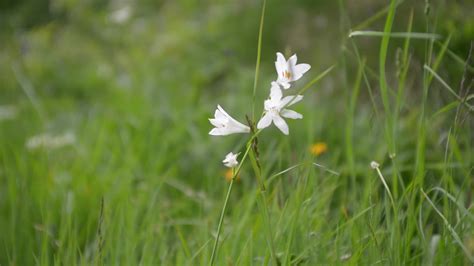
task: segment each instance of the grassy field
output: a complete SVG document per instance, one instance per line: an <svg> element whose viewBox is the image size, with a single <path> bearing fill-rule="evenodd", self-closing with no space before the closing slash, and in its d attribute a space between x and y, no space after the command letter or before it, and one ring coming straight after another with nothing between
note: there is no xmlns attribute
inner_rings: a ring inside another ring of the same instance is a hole
<svg viewBox="0 0 474 266"><path fill-rule="evenodd" d="M474 261L474 46L474 4L470 1L375 1L297 1L267 0L263 18L263 1L145 1L138 3L123 1L6 1L0 4L0 98L0 265L209 265L215 239L219 235L215 265L472 265ZM258 155L246 146L252 135L209 136L212 126L209 122L218 103L241 123L252 116L253 105L258 115L277 75L274 64L277 51L289 56L297 52L298 60L313 66L294 86L291 95L306 87L303 100L290 108L304 115L302 120L287 120L291 133L286 137L274 125L258 133ZM240 161L249 150L228 200L220 234L217 229L229 185L229 171L221 162L229 151L240 152Z"/></svg>

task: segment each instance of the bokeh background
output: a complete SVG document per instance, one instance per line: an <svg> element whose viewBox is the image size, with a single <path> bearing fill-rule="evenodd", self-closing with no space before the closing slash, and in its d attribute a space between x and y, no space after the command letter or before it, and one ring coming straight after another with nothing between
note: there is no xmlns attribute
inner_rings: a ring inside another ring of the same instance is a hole
<svg viewBox="0 0 474 266"><path fill-rule="evenodd" d="M222 159L227 152L241 150L246 138L235 135L223 138L208 136L210 118L218 103L241 122L251 109L258 31L262 1L144 0L140 1L100 0L1 0L0 6L0 264L11 265L90 263L97 260L99 238L104 238L104 256L109 264L205 264L211 248L205 245L212 239L227 184ZM336 64L336 69L306 93L304 101L294 109L306 116L303 120L289 122L291 135L285 137L273 126L260 139L262 161L268 174L283 170L311 156L311 144L324 142L328 149L317 157L319 163L341 173L338 178L316 169L315 197L318 217L312 225L313 231L322 230L327 219L338 223L346 211L356 213L359 208L357 201L367 192L347 192L380 183L368 167L369 161L390 162L384 137L383 109L376 76L369 70L360 90L353 118L353 164L349 165L345 147L349 104L358 67L354 46L370 67L377 73L381 37L347 38L351 29L383 31L388 1L370 0L323 1L301 0L295 1L269 0L266 8L260 72L257 94L257 110L261 108L276 74L274 69L275 53L297 54L300 62L310 63L313 67L299 83L300 87L327 68ZM449 35L449 49L436 72L456 90L460 87L471 42L474 38L474 2L469 0L400 1L392 31L406 32L411 11L413 15L413 31L438 33L443 38L433 43L434 58ZM227 235L231 248L223 248L222 263L232 263L239 255L253 258L264 245L264 238L253 225L258 213L253 206L256 185L250 167L245 166L232 200ZM400 122L398 158L404 167L403 178L410 181L416 155L418 121L421 110L423 65L426 60L427 40L412 40L410 48L411 64ZM429 119L426 140L426 183L435 185L443 167L445 140L455 115L453 108ZM472 117L467 115L459 132L458 156L450 176L451 192L462 194L462 200L468 203L472 188ZM296 174L279 179L271 195L276 209L283 211L300 185ZM426 112L432 115L455 99L443 86L434 81L426 100ZM394 85L404 39L392 39L387 59L387 79ZM322 244L306 260L310 265L316 261L332 263L335 246ZM254 243L249 249L245 228L252 228ZM234 232L231 225L246 215L246 219ZM466 242L473 252L474 242L471 236ZM452 254L463 254L456 247Z"/></svg>

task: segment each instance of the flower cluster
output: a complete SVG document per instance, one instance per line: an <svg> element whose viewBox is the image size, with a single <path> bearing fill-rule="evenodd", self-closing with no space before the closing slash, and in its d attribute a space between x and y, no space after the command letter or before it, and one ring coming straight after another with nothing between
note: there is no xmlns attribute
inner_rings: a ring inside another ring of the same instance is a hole
<svg viewBox="0 0 474 266"><path fill-rule="evenodd" d="M289 131L288 125L283 118L296 119L300 119L304 116L294 111L286 108L302 100L303 95L291 95L283 97L283 90L290 89L292 83L299 79L311 68L309 64L297 64L297 58L296 54L286 60L282 53L278 52L275 66L278 76L277 80L273 81L271 85L269 98L264 101L264 112L257 124L257 129L263 129L268 127L273 123L283 134L288 135ZM210 123L215 127L209 133L210 135L221 136L237 133L250 133L250 127L239 122L232 117L219 105L218 105L213 118L209 119ZM233 163L229 164L224 161L226 166L238 164L236 159L237 155L232 159Z"/></svg>

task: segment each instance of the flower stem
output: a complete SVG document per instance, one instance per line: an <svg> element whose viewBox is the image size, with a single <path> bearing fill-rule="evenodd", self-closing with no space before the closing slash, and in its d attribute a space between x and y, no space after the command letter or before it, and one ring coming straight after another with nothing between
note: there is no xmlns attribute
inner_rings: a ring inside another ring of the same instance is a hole
<svg viewBox="0 0 474 266"><path fill-rule="evenodd" d="M332 65L308 83L300 90L299 89L298 93L293 96L289 102L284 105L281 109L283 109L288 106L292 104L294 102L298 95L302 95L308 89L313 85L315 84L333 70L336 65Z"/></svg>
<svg viewBox="0 0 474 266"><path fill-rule="evenodd" d="M268 209L266 197L265 192L266 194L266 189L262 177L261 173L261 169L257 163L254 151L252 148L249 155L252 166L257 180L259 184L259 198L258 202L259 208L260 213L264 222L267 245L270 250L270 254L273 261L274 261L275 265L280 265L276 256L275 248L271 226L270 217Z"/></svg>
<svg viewBox="0 0 474 266"><path fill-rule="evenodd" d="M210 265L214 265L214 262L217 255L218 243L221 231L223 221L229 198L232 191L233 183L236 177L239 173L243 164L248 156L252 146L251 144L253 140L257 137L261 130L257 131L256 131L248 141L246 146L246 150L243 155L240 163L237 169L233 168L232 169L233 172L231 181L229 185L228 190L221 213L218 226L216 239L213 248L210 261Z"/></svg>
<svg viewBox="0 0 474 266"><path fill-rule="evenodd" d="M227 193L221 213L218 226L216 239L215 240L210 261L210 265L214 265L215 258L217 253L218 244L221 231L222 225L224 218L225 212L227 208L228 201L230 197L232 191L233 185L236 175L235 169L233 167L232 169L233 174L229 185Z"/></svg>
<svg viewBox="0 0 474 266"><path fill-rule="evenodd" d="M255 109L256 95L257 83L258 85L259 72L261 57L262 35L263 37L263 28L265 13L266 0L264 0L262 6L262 10L260 20L259 31L257 49L257 56L255 72L252 101L252 120L256 119L255 118Z"/></svg>
<svg viewBox="0 0 474 266"><path fill-rule="evenodd" d="M276 265L280 265L280 264L276 255L275 247L273 239L273 235L271 226L270 217L266 200L266 196L265 195L266 191L261 189L259 189L259 193L260 197L259 202L260 215L261 215L264 222L264 225L266 229L265 231L267 240L267 245L270 251L270 255L275 264Z"/></svg>

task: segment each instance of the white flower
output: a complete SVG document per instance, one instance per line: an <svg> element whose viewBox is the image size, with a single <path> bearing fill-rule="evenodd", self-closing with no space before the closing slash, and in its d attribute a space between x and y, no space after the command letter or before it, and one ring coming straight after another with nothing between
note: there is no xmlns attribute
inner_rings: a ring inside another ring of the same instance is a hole
<svg viewBox="0 0 474 266"><path fill-rule="evenodd" d="M375 161L373 161L370 163L370 167L373 169L375 169L379 168L380 164Z"/></svg>
<svg viewBox="0 0 474 266"><path fill-rule="evenodd" d="M232 168L238 165L238 163L237 158L240 153L234 154L231 152L229 153L228 153L223 161L222 161L226 167Z"/></svg>
<svg viewBox="0 0 474 266"><path fill-rule="evenodd" d="M272 85L270 94L270 98L264 102L265 113L258 123L257 126L258 129L262 129L268 127L272 122L286 135L290 134L289 133L288 125L282 117L294 119L300 119L304 116L294 111L283 108L292 105L304 99L302 95L295 95L287 96L282 98L282 92L279 86L276 82L272 82Z"/></svg>
<svg viewBox="0 0 474 266"><path fill-rule="evenodd" d="M214 119L210 118L209 120L212 125L216 127L209 132L210 135L218 136L222 136L237 133L246 133L250 132L250 128L247 126L237 121L224 111L224 109L219 105L218 105L214 115Z"/></svg>
<svg viewBox="0 0 474 266"><path fill-rule="evenodd" d="M285 58L282 53L277 52L277 60L275 63L276 70L278 75L277 83L284 87L286 89L290 88L290 82L296 81L302 77L304 73L308 71L312 67L308 64L297 64L297 58L296 54L292 55L287 62Z"/></svg>

